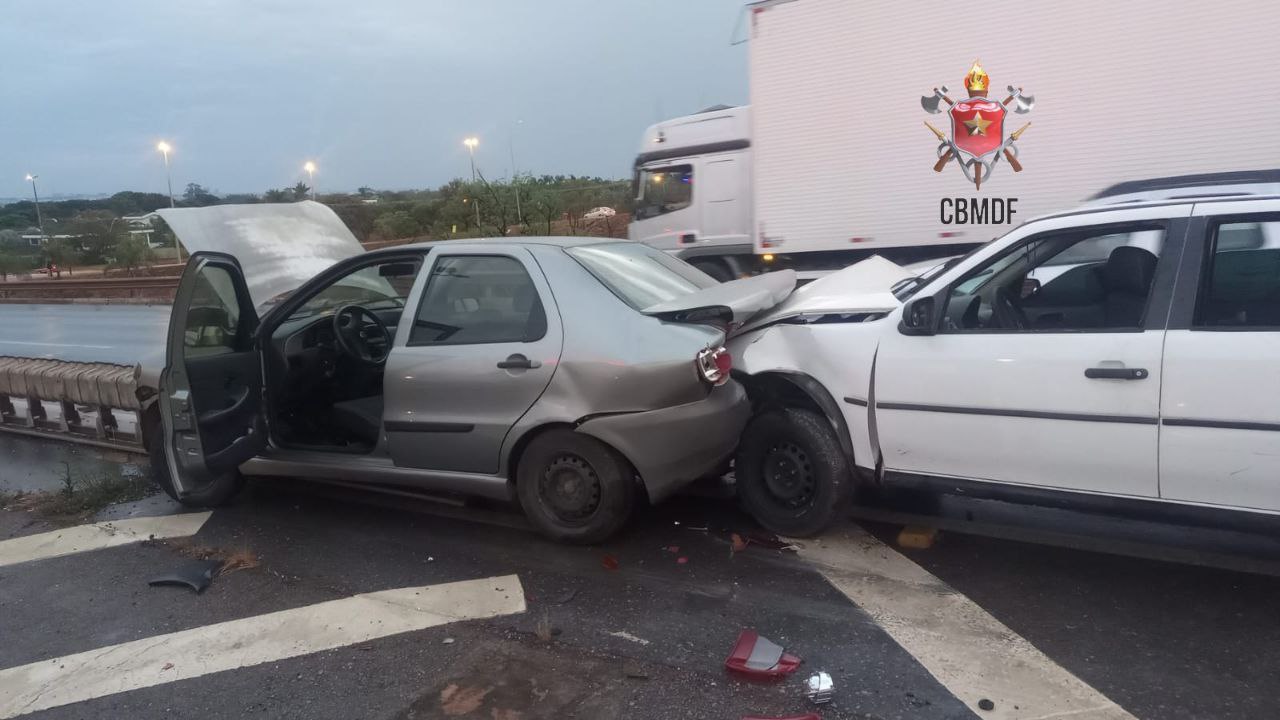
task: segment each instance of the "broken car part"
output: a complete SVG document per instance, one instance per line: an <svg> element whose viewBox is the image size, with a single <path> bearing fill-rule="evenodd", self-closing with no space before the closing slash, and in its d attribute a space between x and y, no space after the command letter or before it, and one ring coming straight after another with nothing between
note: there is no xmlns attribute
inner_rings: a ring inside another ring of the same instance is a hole
<svg viewBox="0 0 1280 720"><path fill-rule="evenodd" d="M796 670L801 662L801 658L784 652L783 647L761 636L754 630L742 630L725 664L726 669L732 672L751 679L766 680L778 679Z"/></svg>

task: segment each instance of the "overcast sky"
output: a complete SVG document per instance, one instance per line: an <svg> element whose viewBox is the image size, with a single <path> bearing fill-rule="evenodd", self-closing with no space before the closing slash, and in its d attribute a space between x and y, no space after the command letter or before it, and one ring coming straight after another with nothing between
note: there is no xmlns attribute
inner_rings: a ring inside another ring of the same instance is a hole
<svg viewBox="0 0 1280 720"><path fill-rule="evenodd" d="M746 45L730 46L745 0L326 0L320 2L264 0L20 0L6 4L0 39L7 106L0 114L0 196L27 196L26 172L38 173L41 194L107 193L128 189L164 192L164 172L156 141L171 142L175 193L191 181L225 194L291 185L303 177L303 161L315 159L319 190L427 187L470 172L462 139L471 133L481 138L476 160L488 177L509 175L511 140L520 171L625 177L646 124L713 104L746 102Z"/></svg>

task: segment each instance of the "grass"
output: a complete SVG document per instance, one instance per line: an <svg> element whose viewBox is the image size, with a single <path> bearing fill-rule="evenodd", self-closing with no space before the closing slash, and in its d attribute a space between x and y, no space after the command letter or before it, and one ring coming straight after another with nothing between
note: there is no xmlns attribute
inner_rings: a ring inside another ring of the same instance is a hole
<svg viewBox="0 0 1280 720"><path fill-rule="evenodd" d="M142 499L154 493L157 489L150 477L143 475L111 475L77 476L72 471L69 463L64 462L64 472L59 490L30 492L0 493L0 506L12 509L33 512L48 519L77 521L95 513L110 505Z"/></svg>

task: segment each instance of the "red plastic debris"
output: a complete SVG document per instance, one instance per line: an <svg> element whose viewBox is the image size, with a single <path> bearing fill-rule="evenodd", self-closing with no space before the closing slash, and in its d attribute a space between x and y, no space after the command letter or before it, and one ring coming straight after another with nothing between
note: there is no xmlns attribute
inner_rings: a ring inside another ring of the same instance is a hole
<svg viewBox="0 0 1280 720"><path fill-rule="evenodd" d="M677 564L687 564L689 558L682 556L677 558Z"/></svg>
<svg viewBox="0 0 1280 720"><path fill-rule="evenodd" d="M780 678L796 670L802 661L799 657L786 653L782 647L765 638L761 637L753 630L742 630L730 654L725 662L726 669L745 677L758 680L771 680Z"/></svg>
<svg viewBox="0 0 1280 720"><path fill-rule="evenodd" d="M666 549L669 553L676 554L679 552L679 546L675 545L670 545Z"/></svg>
<svg viewBox="0 0 1280 720"><path fill-rule="evenodd" d="M748 716L743 716L740 720L822 720L820 715L813 713L809 713L807 714L794 716L780 717Z"/></svg>
<svg viewBox="0 0 1280 720"><path fill-rule="evenodd" d="M620 564L616 557L610 554L605 554L601 560L601 564L604 569L612 571L619 568Z"/></svg>
<svg viewBox="0 0 1280 720"><path fill-rule="evenodd" d="M733 552L741 552L745 550L750 541L737 533L732 533L731 538Z"/></svg>

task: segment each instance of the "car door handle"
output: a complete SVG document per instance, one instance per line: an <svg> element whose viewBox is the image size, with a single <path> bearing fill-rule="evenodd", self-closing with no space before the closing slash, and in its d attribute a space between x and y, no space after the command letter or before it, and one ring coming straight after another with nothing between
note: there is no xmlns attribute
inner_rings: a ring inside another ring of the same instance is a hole
<svg viewBox="0 0 1280 720"><path fill-rule="evenodd" d="M524 355L516 353L509 356L504 360L497 363L497 367L501 369L534 369L541 366L541 362L536 360L531 360Z"/></svg>
<svg viewBox="0 0 1280 720"><path fill-rule="evenodd" d="M1142 368L1104 367L1087 368L1084 372L1086 378L1095 379L1143 380L1149 376L1149 370Z"/></svg>

